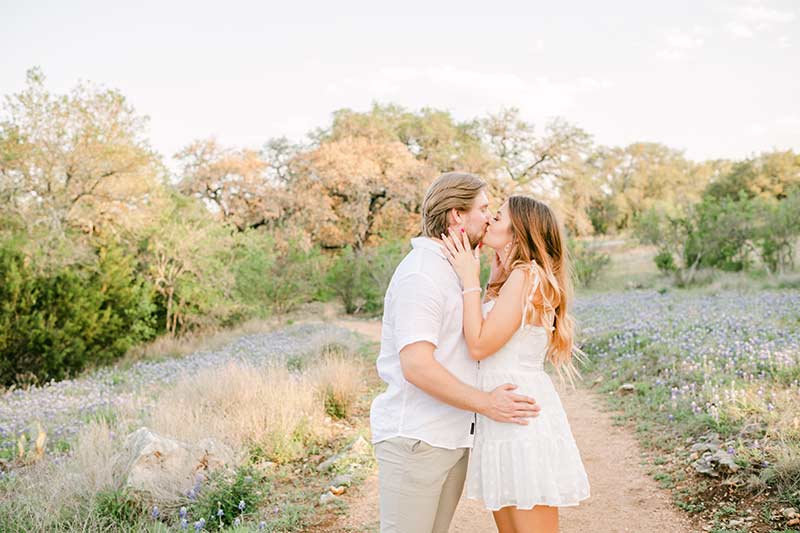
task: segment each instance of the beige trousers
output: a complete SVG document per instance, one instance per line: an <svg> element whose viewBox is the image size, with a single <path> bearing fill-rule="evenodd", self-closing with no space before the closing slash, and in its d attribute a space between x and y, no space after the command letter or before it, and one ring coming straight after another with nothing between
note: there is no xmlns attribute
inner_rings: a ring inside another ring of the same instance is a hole
<svg viewBox="0 0 800 533"><path fill-rule="evenodd" d="M451 450L431 446L421 440L396 437L377 443L374 447L379 469L380 533L447 533L449 526L462 493L466 475L469 452L468 447Z"/></svg>

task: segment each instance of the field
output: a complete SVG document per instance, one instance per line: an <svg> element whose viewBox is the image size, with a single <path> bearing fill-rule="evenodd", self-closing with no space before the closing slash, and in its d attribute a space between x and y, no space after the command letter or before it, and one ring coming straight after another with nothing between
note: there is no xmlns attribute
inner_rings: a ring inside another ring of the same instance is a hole
<svg viewBox="0 0 800 533"><path fill-rule="evenodd" d="M301 324L272 332L247 334L219 348L202 350L184 356L137 362L129 367L109 368L75 379L29 389L7 391L0 401L3 471L0 475L0 523L3 531L88 530L166 530L169 526L198 529L236 525L242 530L295 531L309 518L309 493L318 495L330 474L345 469L357 479L359 466L370 463L370 457L347 457L324 472L314 468L321 457L333 454L364 432L344 420L357 409L365 387L362 342L346 330L323 324ZM127 490L124 476L116 467L127 452L126 436L144 425L160 435L188 443L214 438L227 468L199 470L189 490L177 491L181 479L159 478L147 496Z"/></svg>
<svg viewBox="0 0 800 533"><path fill-rule="evenodd" d="M8 390L0 399L0 458L0 518L6 531L38 530L215 529L297 531L347 511L341 501L320 508L319 497L338 476L355 485L375 467L370 454L345 455L329 470L318 470L317 465L368 434L368 403L381 388L372 370L376 347L344 329L318 321L314 324L284 325L271 332L242 332L180 349L167 343L137 353L139 358L71 380L25 389ZM792 510L800 508L800 294L793 279L768 280L718 275L697 289L676 289L652 267L652 250L606 243L612 254L612 265L591 290L582 290L575 309L583 348L588 357L581 386L603 397L620 425L634 431L647 457L649 474L671 495L675 504L712 532L792 532ZM124 449L125 437L142 425L186 443L212 436L232 449L228 469L199 478L190 491L177 495L166 482L162 493L143 495L126 490L124 480L113 466Z"/></svg>
<svg viewBox="0 0 800 533"><path fill-rule="evenodd" d="M611 407L619 411L618 420L633 427L644 447L653 450L653 474L663 487L673 489L676 503L689 512L704 515L721 531L745 531L734 526L740 512L760 525L758 531L768 531L773 520L782 523L781 508L797 508L800 503L800 293L796 290L743 292L724 291L712 294L677 291L636 291L589 296L581 299L578 310L590 362L585 370L588 384L606 396Z"/></svg>

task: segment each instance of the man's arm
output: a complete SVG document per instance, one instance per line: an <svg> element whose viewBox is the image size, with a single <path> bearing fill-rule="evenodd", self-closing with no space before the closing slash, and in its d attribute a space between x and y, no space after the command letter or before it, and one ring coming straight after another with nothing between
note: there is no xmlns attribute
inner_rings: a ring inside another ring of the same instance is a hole
<svg viewBox="0 0 800 533"><path fill-rule="evenodd" d="M499 386L491 392L481 391L462 382L455 377L434 358L435 347L431 342L421 341L406 345L400 352L401 366L405 379L425 392L443 402L460 409L479 413L496 421L524 425L528 424L527 418L538 416L540 409L533 398L510 392L518 387L510 383Z"/></svg>

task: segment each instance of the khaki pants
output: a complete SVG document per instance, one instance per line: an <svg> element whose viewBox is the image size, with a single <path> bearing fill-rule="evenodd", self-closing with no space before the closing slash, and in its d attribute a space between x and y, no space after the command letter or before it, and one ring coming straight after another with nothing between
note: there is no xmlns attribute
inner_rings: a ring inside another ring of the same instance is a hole
<svg viewBox="0 0 800 533"><path fill-rule="evenodd" d="M379 469L380 513L381 533L447 533L449 526L462 493L466 476L469 448L460 448L455 450L433 447L420 440L396 437L377 443L374 447Z"/></svg>

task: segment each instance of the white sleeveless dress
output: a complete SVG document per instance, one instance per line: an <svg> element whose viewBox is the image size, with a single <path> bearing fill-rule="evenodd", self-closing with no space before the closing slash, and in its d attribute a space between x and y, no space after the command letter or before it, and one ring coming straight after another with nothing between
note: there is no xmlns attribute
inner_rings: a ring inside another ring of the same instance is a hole
<svg viewBox="0 0 800 533"><path fill-rule="evenodd" d="M487 392L505 383L513 383L519 387L513 392L533 397L541 407L539 417L529 418L526 426L508 423L499 423L481 415L477 415L475 438L469 461L466 486L467 498L481 500L488 510L498 510L503 507L514 506L520 509L530 509L536 505L564 507L577 505L590 496L589 482L563 407L550 377L543 369L548 341L547 331L544 327L524 326L519 329L499 351L479 363L478 387ZM483 304L484 317L490 311L494 304L493 300Z"/></svg>

